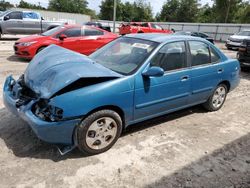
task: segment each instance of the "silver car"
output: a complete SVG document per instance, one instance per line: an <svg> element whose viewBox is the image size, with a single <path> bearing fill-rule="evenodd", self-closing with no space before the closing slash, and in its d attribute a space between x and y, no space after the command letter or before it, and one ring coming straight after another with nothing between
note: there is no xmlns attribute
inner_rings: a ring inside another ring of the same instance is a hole
<svg viewBox="0 0 250 188"><path fill-rule="evenodd" d="M226 45L227 49L238 49L240 46L244 39L250 39L250 30L246 30L242 31L229 37L227 41L226 40Z"/></svg>
<svg viewBox="0 0 250 188"><path fill-rule="evenodd" d="M62 22L55 22L47 21L43 20L43 19L39 13L31 11L23 11L11 10L0 13L0 39L2 34L35 34L44 32L60 25L65 24Z"/></svg>

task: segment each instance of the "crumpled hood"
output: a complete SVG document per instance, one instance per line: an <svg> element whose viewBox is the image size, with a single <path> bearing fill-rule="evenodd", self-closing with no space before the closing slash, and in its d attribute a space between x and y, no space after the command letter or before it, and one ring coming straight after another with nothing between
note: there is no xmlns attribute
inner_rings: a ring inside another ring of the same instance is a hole
<svg viewBox="0 0 250 188"><path fill-rule="evenodd" d="M55 45L51 45L45 49L35 56L27 68L24 74L24 78L25 84L42 98L49 98L57 92L77 80L81 78L85 78L114 77L121 77L123 76L95 62L86 56L77 53L63 48Z"/></svg>

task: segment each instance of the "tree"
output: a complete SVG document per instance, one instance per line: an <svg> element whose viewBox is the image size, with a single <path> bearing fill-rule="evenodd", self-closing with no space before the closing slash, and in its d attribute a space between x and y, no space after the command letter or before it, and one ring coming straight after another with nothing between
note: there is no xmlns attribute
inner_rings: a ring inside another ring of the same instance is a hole
<svg viewBox="0 0 250 188"><path fill-rule="evenodd" d="M151 21L155 20L153 18L152 8L150 4L150 3L145 0L137 0L133 3L128 2L122 3L121 0L117 0L117 16L116 20L121 21ZM100 12L99 17L104 20L113 20L113 8L114 0L103 0L101 3L100 8Z"/></svg>
<svg viewBox="0 0 250 188"><path fill-rule="evenodd" d="M146 0L136 0L134 3L135 18L134 16L133 21L154 21L152 10L151 3Z"/></svg>
<svg viewBox="0 0 250 188"><path fill-rule="evenodd" d="M100 7L100 13L99 15L100 19L107 20L113 20L113 14L114 4L114 0L102 0ZM117 0L117 7L116 16L116 20L121 21L122 19L122 6L123 6L121 2L121 0Z"/></svg>
<svg viewBox="0 0 250 188"><path fill-rule="evenodd" d="M79 13L86 14L90 9L87 8L88 4L87 0L50 0L49 3L48 9L54 11L64 12L75 13Z"/></svg>
<svg viewBox="0 0 250 188"><path fill-rule="evenodd" d="M200 23L210 23L215 22L216 18L216 16L214 12L215 12L214 10L214 6L210 7L209 4L205 4L204 6L199 8L197 19L196 21Z"/></svg>
<svg viewBox="0 0 250 188"><path fill-rule="evenodd" d="M242 0L214 0L214 4L216 16L216 22L225 23L229 23L234 22L234 19L236 15L237 11L239 7L242 2Z"/></svg>
<svg viewBox="0 0 250 188"><path fill-rule="evenodd" d="M178 11L180 6L180 4L179 0L167 0L163 5L160 13L157 14L156 17L157 20L160 21L174 22L178 21L177 16Z"/></svg>
<svg viewBox="0 0 250 188"><path fill-rule="evenodd" d="M197 0L180 0L180 5L177 14L177 20L180 22L196 22L199 9L198 8L198 4Z"/></svg>
<svg viewBox="0 0 250 188"><path fill-rule="evenodd" d="M238 9L236 13L235 19L235 23L250 23L250 3L248 2L244 2L240 4Z"/></svg>
<svg viewBox="0 0 250 188"><path fill-rule="evenodd" d="M14 7L14 5L10 3L5 1L6 0L1 0L0 3L0 11L4 11L13 7Z"/></svg>
<svg viewBox="0 0 250 188"><path fill-rule="evenodd" d="M43 7L42 6L29 3L23 0L21 0L18 6L20 8L35 9L45 9L43 10L47 9Z"/></svg>

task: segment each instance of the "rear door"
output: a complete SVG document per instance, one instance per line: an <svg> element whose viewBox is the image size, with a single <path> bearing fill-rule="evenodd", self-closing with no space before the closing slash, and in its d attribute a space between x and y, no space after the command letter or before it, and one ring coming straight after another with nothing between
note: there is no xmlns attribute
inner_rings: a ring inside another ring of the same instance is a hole
<svg viewBox="0 0 250 188"><path fill-rule="evenodd" d="M5 16L5 17L9 19L8 20L4 20L2 23L2 27L5 33L14 34L25 34L25 30L23 26L23 22L22 13L21 11L14 11L10 13Z"/></svg>
<svg viewBox="0 0 250 188"><path fill-rule="evenodd" d="M221 75L224 71L222 65L218 62L220 62L220 58L218 54L212 48L210 49L209 45L204 42L198 41L189 41L190 57L190 63L192 67L191 76L191 83L192 95L191 95L189 103L192 104L197 104L203 102L205 102L212 93L214 89L220 81Z"/></svg>
<svg viewBox="0 0 250 188"><path fill-rule="evenodd" d="M23 14L23 25L26 30L27 35L28 34L32 34L41 33L41 19L40 15L34 12L26 11L24 11Z"/></svg>

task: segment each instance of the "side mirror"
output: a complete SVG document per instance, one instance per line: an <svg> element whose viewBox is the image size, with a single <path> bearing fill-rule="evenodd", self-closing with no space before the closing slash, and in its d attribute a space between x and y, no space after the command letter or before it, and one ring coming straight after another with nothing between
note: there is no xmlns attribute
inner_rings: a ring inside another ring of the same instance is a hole
<svg viewBox="0 0 250 188"><path fill-rule="evenodd" d="M4 21L6 21L10 19L10 17L8 16L4 16Z"/></svg>
<svg viewBox="0 0 250 188"><path fill-rule="evenodd" d="M162 68L153 66L154 67L150 67L149 69L142 73L142 76L147 77L160 77L164 75L164 70Z"/></svg>
<svg viewBox="0 0 250 188"><path fill-rule="evenodd" d="M41 16L41 20L44 20L43 16L42 18Z"/></svg>
<svg viewBox="0 0 250 188"><path fill-rule="evenodd" d="M62 34L59 36L59 40L63 41L66 37L67 38L68 37L64 34Z"/></svg>

